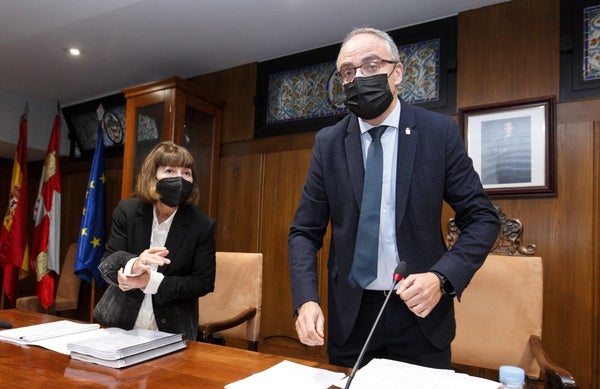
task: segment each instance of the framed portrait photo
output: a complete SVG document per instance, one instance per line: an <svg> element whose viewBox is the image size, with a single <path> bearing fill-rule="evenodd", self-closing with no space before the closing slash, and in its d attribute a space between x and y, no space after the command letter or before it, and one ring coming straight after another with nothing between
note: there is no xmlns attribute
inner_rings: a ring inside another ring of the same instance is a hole
<svg viewBox="0 0 600 389"><path fill-rule="evenodd" d="M459 111L459 119L467 151L480 178L484 189L490 197L507 197L550 196L555 195L555 168L554 164L555 148L555 97L545 97L497 104L464 108Z"/></svg>

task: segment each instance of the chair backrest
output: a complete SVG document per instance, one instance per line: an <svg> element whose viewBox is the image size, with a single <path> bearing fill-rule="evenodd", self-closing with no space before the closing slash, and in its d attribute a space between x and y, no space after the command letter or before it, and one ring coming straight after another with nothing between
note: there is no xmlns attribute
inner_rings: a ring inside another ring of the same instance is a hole
<svg viewBox="0 0 600 389"><path fill-rule="evenodd" d="M457 333L452 345L452 363L497 370L502 365L512 365L522 367L528 376L539 377L540 369L531 351L529 344L530 335L541 336L542 328L543 298L543 279L542 258L538 257L499 255L489 254L483 266L477 272L462 295L461 301L455 303L455 314L457 325Z"/></svg>
<svg viewBox="0 0 600 389"><path fill-rule="evenodd" d="M58 278L55 301L53 305L49 308L49 312L59 312L78 308L78 299L81 279L74 273L75 260L77 249L77 243L71 243L68 249L62 266ZM44 312L47 311L42 308L36 295L17 298L16 305L19 308L30 311Z"/></svg>
<svg viewBox="0 0 600 389"><path fill-rule="evenodd" d="M534 256L536 248L534 244L524 245L522 241L523 226L520 220L506 217L499 207L495 206L501 225L497 239L483 265L476 273L462 295L461 302L455 301L455 315L457 326L457 333L452 345L452 363L496 370L502 365L510 365L522 367L528 376L537 378L540 374L540 368L530 348L529 339L531 335L541 336L543 315L543 273L542 258ZM459 239L460 232L452 217L448 223L447 243L450 249Z"/></svg>
<svg viewBox="0 0 600 389"><path fill-rule="evenodd" d="M199 298L199 321L200 325L207 323L228 319L239 314L241 310L251 307L255 307L257 311L255 317L237 327L220 332L223 336L252 341L258 341L260 333L261 305L262 297L262 277L263 257L262 253L220 252L216 253L216 269L215 288L213 292Z"/></svg>
<svg viewBox="0 0 600 389"><path fill-rule="evenodd" d="M59 275L58 279L56 295L56 311L75 309L77 308L80 286L81 280L74 272L75 263L77 248L77 243L71 243L66 253L64 262Z"/></svg>

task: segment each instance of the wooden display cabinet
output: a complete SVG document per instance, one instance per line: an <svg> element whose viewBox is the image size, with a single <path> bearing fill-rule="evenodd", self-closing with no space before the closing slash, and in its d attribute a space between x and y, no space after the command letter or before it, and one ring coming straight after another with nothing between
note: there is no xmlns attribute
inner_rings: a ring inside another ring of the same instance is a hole
<svg viewBox="0 0 600 389"><path fill-rule="evenodd" d="M200 192L200 208L212 217L216 219L217 208L218 170L222 116L224 102L203 92L195 85L177 76L167 79L122 89L126 99L126 121L121 198L124 199L132 196L137 175L144 159L150 150L160 141L169 140L186 147L194 157L197 176Z"/></svg>

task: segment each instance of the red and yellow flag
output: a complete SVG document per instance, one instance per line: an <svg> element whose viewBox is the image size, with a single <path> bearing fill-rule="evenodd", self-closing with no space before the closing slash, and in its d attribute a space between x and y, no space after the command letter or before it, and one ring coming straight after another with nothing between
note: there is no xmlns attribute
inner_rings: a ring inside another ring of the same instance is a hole
<svg viewBox="0 0 600 389"><path fill-rule="evenodd" d="M19 136L13 167L8 207L0 231L0 262L2 266L4 275L3 280L3 288L10 302L14 304L18 294L18 280L26 277L29 272L28 249L28 233L27 229L28 209L27 174L27 117L24 113L20 119Z"/></svg>
<svg viewBox="0 0 600 389"><path fill-rule="evenodd" d="M34 220L35 224L34 235L31 253L31 265L35 272L38 285L38 296L40 304L44 309L48 309L54 301L56 277L60 272L60 259L59 255L60 243L61 188L59 162L59 145L61 121L58 113L55 118L40 181L39 188L34 210Z"/></svg>

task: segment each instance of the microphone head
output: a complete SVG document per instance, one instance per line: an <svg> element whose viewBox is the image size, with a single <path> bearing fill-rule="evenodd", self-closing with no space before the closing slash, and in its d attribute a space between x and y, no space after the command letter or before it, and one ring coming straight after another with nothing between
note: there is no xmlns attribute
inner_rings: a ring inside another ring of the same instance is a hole
<svg viewBox="0 0 600 389"><path fill-rule="evenodd" d="M393 273L393 279L397 281L401 281L404 277L406 273L406 271L407 265L405 261L400 261Z"/></svg>
<svg viewBox="0 0 600 389"><path fill-rule="evenodd" d="M12 323L9 322L4 320L0 320L0 328L7 329L9 329L13 327Z"/></svg>

